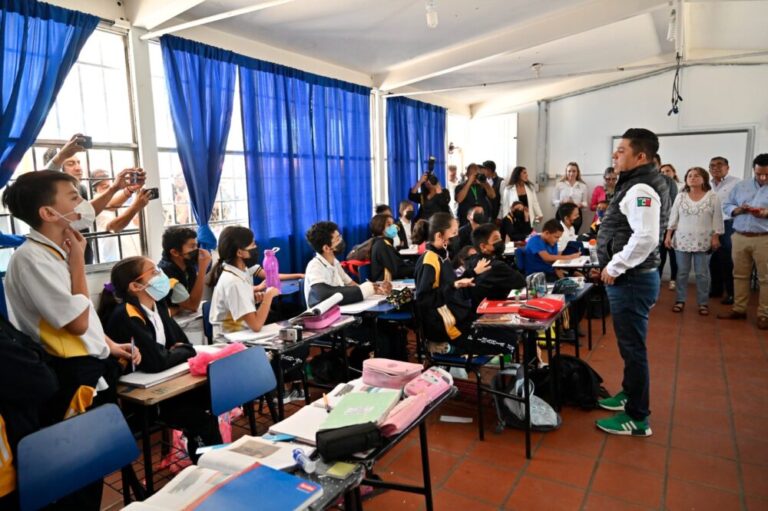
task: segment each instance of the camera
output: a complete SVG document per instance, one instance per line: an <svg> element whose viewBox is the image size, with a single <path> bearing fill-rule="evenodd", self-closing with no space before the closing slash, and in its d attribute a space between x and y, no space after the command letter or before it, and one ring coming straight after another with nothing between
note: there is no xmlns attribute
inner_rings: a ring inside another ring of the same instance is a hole
<svg viewBox="0 0 768 511"><path fill-rule="evenodd" d="M302 333L301 329L297 328L281 328L278 333L278 337L281 341L290 342L297 342L302 340Z"/></svg>
<svg viewBox="0 0 768 511"><path fill-rule="evenodd" d="M159 189L157 188L149 188L148 190L147 188L148 195L148 199L150 200L154 200L158 198L159 198Z"/></svg>
<svg viewBox="0 0 768 511"><path fill-rule="evenodd" d="M428 160L427 169L428 174L432 174L434 171L435 166L436 162L436 158L434 156L430 156Z"/></svg>
<svg viewBox="0 0 768 511"><path fill-rule="evenodd" d="M93 147L92 138L91 136L83 136L78 138L78 143L85 149L90 149Z"/></svg>
<svg viewBox="0 0 768 511"><path fill-rule="evenodd" d="M487 177L486 175L479 172L477 174L476 180L480 183L484 183L487 181Z"/></svg>

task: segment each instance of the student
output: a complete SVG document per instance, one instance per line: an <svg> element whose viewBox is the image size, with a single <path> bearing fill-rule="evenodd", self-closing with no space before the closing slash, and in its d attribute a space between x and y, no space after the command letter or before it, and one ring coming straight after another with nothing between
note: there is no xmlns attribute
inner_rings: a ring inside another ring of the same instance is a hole
<svg viewBox="0 0 768 511"><path fill-rule="evenodd" d="M601 224L609 204L609 201L600 201L596 204L595 215L588 231L579 236L580 241L588 241L596 238Z"/></svg>
<svg viewBox="0 0 768 511"><path fill-rule="evenodd" d="M140 350L131 351L131 344L117 344L105 335L90 298L86 279L84 254L86 242L78 230L93 223L95 215L92 206L80 196L76 179L65 173L45 170L20 175L3 193L3 203L14 216L32 227L27 239L10 258L5 281L10 320L23 332L42 344L51 357L50 363L59 380L59 390L47 408L46 423L52 423L83 412L90 407L116 398L113 378L117 375L116 365L108 361L110 355L126 361L140 362Z"/></svg>
<svg viewBox="0 0 768 511"><path fill-rule="evenodd" d="M306 233L306 239L316 253L307 266L305 274L305 297L307 305L311 307L337 293L341 293L343 297L341 304L355 303L375 294L388 295L391 290L391 284L387 282L378 283L368 282L358 285L345 273L336 257L344 253L345 249L345 244L336 224L328 221L320 221L311 226Z"/></svg>
<svg viewBox="0 0 768 511"><path fill-rule="evenodd" d="M458 233L458 246L459 248L472 245L472 232L480 225L487 222L488 219L482 206L476 205L468 210L466 217L467 223L460 227Z"/></svg>
<svg viewBox="0 0 768 511"><path fill-rule="evenodd" d="M436 213L429 220L429 237L426 251L418 260L415 271L416 288L415 293L415 303L423 329L428 335L430 353L447 353L460 351L469 333L471 322L474 317L469 294L467 289L473 285L473 278L457 279L450 263L447 248L451 239L458 235L458 222L450 213Z"/></svg>
<svg viewBox="0 0 768 511"><path fill-rule="evenodd" d="M400 241L399 245L395 245L400 249L407 248L412 245L412 236L414 224L414 208L413 203L409 200L402 200L399 205L399 218L396 224L398 232L397 236Z"/></svg>
<svg viewBox="0 0 768 511"><path fill-rule="evenodd" d="M429 221L421 219L415 223L413 230L412 239L412 243L418 247L418 255L422 255L426 250L426 241L428 237L429 225Z"/></svg>
<svg viewBox="0 0 768 511"><path fill-rule="evenodd" d="M126 258L115 264L111 272L111 280L102 293L99 309L99 314L109 336L115 340L127 342L133 341L143 355L141 362L136 366L138 370L149 373L160 372L182 363L196 355L184 332L170 315L164 299L170 290L169 278L148 258L139 256ZM197 448L222 443L218 427L218 419L208 411L210 407L208 390L204 387L197 389L163 401L159 411L160 418L172 427L183 431L187 440L187 448L190 459L195 463L198 457Z"/></svg>
<svg viewBox="0 0 768 511"><path fill-rule="evenodd" d="M500 232L503 240L517 243L524 242L530 236L533 231L529 216L529 211L521 201L516 201L512 203L509 211L502 221Z"/></svg>
<svg viewBox="0 0 768 511"><path fill-rule="evenodd" d="M477 249L471 245L462 247L458 253L451 259L451 263L457 278L463 277L466 270L466 264L469 259L477 254Z"/></svg>
<svg viewBox="0 0 768 511"><path fill-rule="evenodd" d="M374 238L371 250L371 269L370 280L375 282L384 280L389 281L413 277L414 263L400 257L394 246L394 239L398 230L391 216L387 214L376 214L370 222L370 228Z"/></svg>
<svg viewBox="0 0 768 511"><path fill-rule="evenodd" d="M545 273L548 281L554 281L558 278L562 278L562 273L551 265L556 261L572 259L579 257L579 254L564 255L559 255L558 250L558 242L563 233L563 226L557 219L550 219L544 225L540 234L532 236L528 241L525 247L525 266L526 274L541 272Z"/></svg>
<svg viewBox="0 0 768 511"><path fill-rule="evenodd" d="M240 226L227 226L222 232L218 241L219 260L211 271L209 284L213 289L209 318L214 330L214 339L220 339L224 333L241 331L249 328L255 332L260 331L267 319L273 298L280 293L276 288L267 288L263 294L258 294L261 304L257 307L256 292L253 285L254 272L262 268L256 263L258 256L258 248L254 240L254 236L250 229Z"/></svg>
<svg viewBox="0 0 768 511"><path fill-rule="evenodd" d="M189 297L175 304L170 293L166 301L170 314L174 315L182 310L197 312L202 299L204 288L204 277L198 275L200 267L205 272L211 260L211 255L207 250L199 248L195 231L186 227L174 226L165 230L162 237L163 256L157 266L171 279L176 281L187 290Z"/></svg>
<svg viewBox="0 0 768 511"><path fill-rule="evenodd" d="M496 165L494 161L490 160L486 160L481 165L484 170L490 184L494 191L494 197L490 200L491 206L491 211L489 214L489 219L495 219L499 217L502 197L501 196L501 187L504 180L496 173Z"/></svg>
<svg viewBox="0 0 768 511"><path fill-rule="evenodd" d="M572 245L568 246L573 242L578 243L578 237L576 233L575 225L581 215L579 207L573 203L565 203L560 205L557 212L557 216L560 220L563 230L563 234L558 241L558 253L573 253L573 251L580 252L580 247Z"/></svg>
<svg viewBox="0 0 768 511"><path fill-rule="evenodd" d="M471 289L472 304L475 309L484 298L495 300L501 300L506 299L512 289L520 289L526 286L524 277L503 259L505 245L498 227L492 223L486 223L478 227L472 234L473 245L477 251L477 255L470 258L467 264L467 269L470 275L475 275L475 285ZM475 268L483 268L486 263L489 269L478 274Z"/></svg>

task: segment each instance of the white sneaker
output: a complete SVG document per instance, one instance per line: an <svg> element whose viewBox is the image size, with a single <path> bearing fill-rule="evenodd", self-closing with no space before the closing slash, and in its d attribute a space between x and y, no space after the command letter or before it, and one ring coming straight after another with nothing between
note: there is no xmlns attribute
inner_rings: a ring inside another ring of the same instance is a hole
<svg viewBox="0 0 768 511"><path fill-rule="evenodd" d="M671 291L675 291L676 289L676 283L674 280L670 280L668 287L669 290Z"/></svg>

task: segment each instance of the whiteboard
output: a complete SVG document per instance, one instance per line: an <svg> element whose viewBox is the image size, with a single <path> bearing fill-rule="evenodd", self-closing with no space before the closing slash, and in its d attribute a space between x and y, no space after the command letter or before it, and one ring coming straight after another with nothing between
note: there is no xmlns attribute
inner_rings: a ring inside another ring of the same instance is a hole
<svg viewBox="0 0 768 511"><path fill-rule="evenodd" d="M682 181L686 171L695 165L708 170L711 157L724 156L729 162L730 174L742 179L751 176L752 131L748 129L735 130L712 131L702 132L688 132L657 134L660 146L659 151L663 164L672 164L677 171L678 178ZM614 136L612 140L612 148L616 147L620 136Z"/></svg>

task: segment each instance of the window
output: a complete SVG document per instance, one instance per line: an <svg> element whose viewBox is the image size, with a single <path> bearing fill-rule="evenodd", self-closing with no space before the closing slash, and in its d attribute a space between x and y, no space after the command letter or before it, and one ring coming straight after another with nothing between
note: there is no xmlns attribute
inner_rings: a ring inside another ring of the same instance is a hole
<svg viewBox="0 0 768 511"><path fill-rule="evenodd" d="M196 223L193 215L188 192L176 148L176 141L173 129L163 64L161 46L157 43L151 43L149 49L158 149L160 184L160 192L163 208L165 226L179 225L194 226ZM217 237L224 226L232 224L249 225L247 191L240 102L238 91L240 87L236 81L232 118L220 183L209 224Z"/></svg>
<svg viewBox="0 0 768 511"><path fill-rule="evenodd" d="M126 39L124 35L97 29L86 42L77 61L66 78L36 142L24 156L14 176L46 168L45 154L48 149L61 147L75 132L92 136L93 148L79 154L82 169L81 192L90 199L94 194L92 189L96 182L91 177L96 170L104 170L111 177L124 168L136 166L137 157L126 58ZM97 224L87 232L93 263L115 262L123 257L141 254L140 226L138 217L119 234L105 232L104 225L121 211L104 210L97 220ZM30 232L27 225L15 219L0 204L0 230L5 233L24 234ZM0 270L4 272L13 249L2 249L0 253Z"/></svg>

